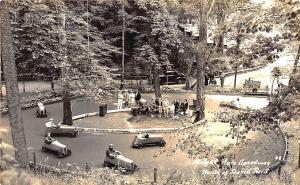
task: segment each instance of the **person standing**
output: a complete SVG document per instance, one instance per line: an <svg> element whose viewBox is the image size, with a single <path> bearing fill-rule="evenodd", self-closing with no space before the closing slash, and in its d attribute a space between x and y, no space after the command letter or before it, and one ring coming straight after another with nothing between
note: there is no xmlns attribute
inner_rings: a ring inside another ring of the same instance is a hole
<svg viewBox="0 0 300 185"><path fill-rule="evenodd" d="M134 91L130 91L129 98L130 96L130 107L133 108L131 107L135 106L135 92Z"/></svg>
<svg viewBox="0 0 300 185"><path fill-rule="evenodd" d="M152 98L149 103L149 111L152 118L153 114L155 114L155 102L153 98Z"/></svg>
<svg viewBox="0 0 300 185"><path fill-rule="evenodd" d="M175 109L174 110L174 115L177 115L178 113L179 107L179 103L177 99L175 99L174 104Z"/></svg>
<svg viewBox="0 0 300 185"><path fill-rule="evenodd" d="M138 90L135 96L135 100L137 105L139 105L139 101L141 100L141 94L139 92Z"/></svg>
<svg viewBox="0 0 300 185"><path fill-rule="evenodd" d="M163 109L164 117L167 118L168 118L169 110L168 112L169 107L169 103L167 98L164 98L163 103Z"/></svg>
<svg viewBox="0 0 300 185"><path fill-rule="evenodd" d="M155 100L155 114L159 113L159 107L160 105L159 100L157 97Z"/></svg>
<svg viewBox="0 0 300 185"><path fill-rule="evenodd" d="M220 83L222 89L224 86L225 76L226 75L222 74L220 76Z"/></svg>
<svg viewBox="0 0 300 185"><path fill-rule="evenodd" d="M118 103L117 108L118 106L118 110L122 110L123 104L123 102L124 96L122 91L119 91L118 96L117 100L118 99L117 105Z"/></svg>
<svg viewBox="0 0 300 185"><path fill-rule="evenodd" d="M186 112L189 107L189 105L187 99L185 99L184 101L183 112L185 116L186 114Z"/></svg>
<svg viewBox="0 0 300 185"><path fill-rule="evenodd" d="M129 94L127 90L124 92L124 105L125 109L129 108L130 95Z"/></svg>
<svg viewBox="0 0 300 185"><path fill-rule="evenodd" d="M158 103L158 107L159 117L161 117L163 112L163 104L161 98L159 98L157 102Z"/></svg>
<svg viewBox="0 0 300 185"><path fill-rule="evenodd" d="M183 115L184 115L185 109L184 111L185 106L183 105L185 105L184 100L180 100L180 114Z"/></svg>
<svg viewBox="0 0 300 185"><path fill-rule="evenodd" d="M174 102L170 105L169 110L169 114L171 118L175 115L175 107Z"/></svg>
<svg viewBox="0 0 300 185"><path fill-rule="evenodd" d="M178 101L178 110L177 108L178 115L181 115L182 111L182 101L180 98Z"/></svg>

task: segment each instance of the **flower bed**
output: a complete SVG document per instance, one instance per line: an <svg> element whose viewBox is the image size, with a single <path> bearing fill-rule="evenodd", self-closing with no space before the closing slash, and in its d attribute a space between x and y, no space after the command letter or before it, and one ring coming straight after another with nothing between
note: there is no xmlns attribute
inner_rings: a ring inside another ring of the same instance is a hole
<svg viewBox="0 0 300 185"><path fill-rule="evenodd" d="M58 102L62 101L62 94L56 93L47 93L42 96L43 97L38 96L34 96L27 99L27 101L23 102L21 102L21 107L22 111L24 109L31 108L37 106L38 101L39 102L41 102L44 104L49 104ZM3 105L0 110L1 114L4 114L8 112L8 110L7 105ZM76 95L73 93L71 93L71 98L75 98L83 96L81 95Z"/></svg>

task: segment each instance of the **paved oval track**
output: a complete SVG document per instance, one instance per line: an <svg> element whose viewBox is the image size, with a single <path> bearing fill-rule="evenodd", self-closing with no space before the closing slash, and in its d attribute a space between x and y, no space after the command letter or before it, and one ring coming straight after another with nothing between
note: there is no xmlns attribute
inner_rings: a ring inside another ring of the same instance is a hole
<svg viewBox="0 0 300 185"><path fill-rule="evenodd" d="M167 173L173 170L179 170L183 172L190 172L191 168L193 168L192 161L188 158L186 154L180 151L176 152L171 158L164 154L154 158L155 154L160 152L161 148L159 147L155 147L140 149L132 149L130 145L134 136L130 134L106 134L96 135L80 133L78 137L74 138L68 137L62 137L56 138L61 142L69 147L72 151L72 155L68 157L61 159L56 158L56 156L48 153L41 152L41 147L44 141L44 135L45 127L44 123L48 121L50 117L54 118L55 122L58 122L62 120L62 102L51 104L46 106L48 113L48 118L36 118L35 113L35 109L33 108L22 111L23 119L25 127L25 132L30 156L32 159L32 151L36 152L37 160L39 162L57 166L58 163L64 166L69 163L84 166L86 162L95 167L101 167L105 156L105 152L109 144L112 143L127 157L135 161L141 169L134 175L140 176L147 175L151 176L154 167L158 168L159 171L163 171ZM88 112L94 112L99 109L98 105L93 103L87 102L82 99L72 100L72 107L73 115L77 115ZM165 134L165 138L167 141L167 148L175 142L169 135ZM186 96L183 94L168 94L167 96L174 98L181 98L178 96ZM115 107L110 101L108 104L108 109L114 109ZM8 121L7 116L3 116L1 121ZM144 95L142 96L148 98L149 95ZM278 145L274 143L269 145ZM276 146L267 146L271 148Z"/></svg>
<svg viewBox="0 0 300 185"><path fill-rule="evenodd" d="M48 118L36 118L35 113L35 108L27 109L22 111L23 120L25 128L25 133L30 157L32 160L32 152L36 153L37 162L40 162L55 166L59 163L63 166L67 165L68 163L83 166L87 163L95 167L102 167L105 155L105 151L110 143L113 143L120 152L125 156L133 160L142 168L135 174L148 174L153 172L153 168L156 167L161 171L171 169L181 169L184 171L191 163L186 154L179 152L170 158L165 155L160 155L157 157L152 157L162 149L159 147L152 147L140 149L134 149L130 147L134 136L133 134L103 134L97 135L81 133L76 138L68 137L56 137L57 140L66 145L72 150L72 155L62 159L57 158L55 155L42 152L41 147L44 141L45 124L50 118L54 118L55 122L58 122L62 120L62 102L51 104L46 106L48 114ZM77 115L88 112L94 112L99 109L98 105L93 103L87 102L80 99L72 100L72 107L73 115ZM1 121L8 121L7 115L3 115ZM166 141L170 143L169 135L164 134ZM110 103L107 109L112 109L114 108L112 103Z"/></svg>

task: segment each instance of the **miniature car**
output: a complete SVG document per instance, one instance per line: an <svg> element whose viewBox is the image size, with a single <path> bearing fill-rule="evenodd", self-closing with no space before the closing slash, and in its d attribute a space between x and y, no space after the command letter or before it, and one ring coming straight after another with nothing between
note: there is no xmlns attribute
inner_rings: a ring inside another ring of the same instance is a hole
<svg viewBox="0 0 300 185"><path fill-rule="evenodd" d="M132 147L137 148L141 148L145 146L161 146L161 147L165 146L166 143L162 135L154 135L152 134L150 135L146 133L141 133L134 137L132 144Z"/></svg>
<svg viewBox="0 0 300 185"><path fill-rule="evenodd" d="M57 125L52 122L48 122L44 125L46 125L45 137L49 133L53 136L69 136L76 137L78 133L78 131L76 127L72 126L63 125L59 124Z"/></svg>
<svg viewBox="0 0 300 185"><path fill-rule="evenodd" d="M39 102L38 104L38 108L36 113L37 117L47 117L47 113L44 105L42 104L44 103Z"/></svg>
<svg viewBox="0 0 300 185"><path fill-rule="evenodd" d="M110 158L106 156L104 162L104 166L120 170L122 172L127 174L132 173L137 170L137 166L132 160L125 157L120 153L117 153L114 158Z"/></svg>
<svg viewBox="0 0 300 185"><path fill-rule="evenodd" d="M62 158L67 156L70 155L71 155L71 150L70 150L66 147L67 146L54 139L53 140L52 142L46 142L46 139L42 147L42 151L45 152L50 152L55 153L58 158Z"/></svg>

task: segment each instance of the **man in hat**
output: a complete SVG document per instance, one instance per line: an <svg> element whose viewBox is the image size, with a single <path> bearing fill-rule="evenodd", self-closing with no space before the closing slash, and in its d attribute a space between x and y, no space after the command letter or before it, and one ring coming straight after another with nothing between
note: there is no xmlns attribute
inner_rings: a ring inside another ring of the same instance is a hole
<svg viewBox="0 0 300 185"><path fill-rule="evenodd" d="M112 159L113 159L118 155L120 155L120 152L115 150L114 147L114 145L113 144L109 144L109 147L107 151L106 152L106 156Z"/></svg>

